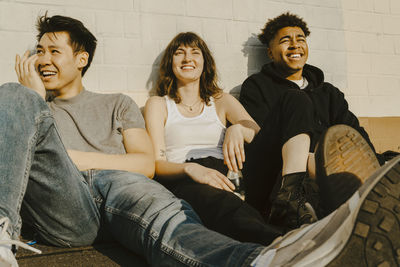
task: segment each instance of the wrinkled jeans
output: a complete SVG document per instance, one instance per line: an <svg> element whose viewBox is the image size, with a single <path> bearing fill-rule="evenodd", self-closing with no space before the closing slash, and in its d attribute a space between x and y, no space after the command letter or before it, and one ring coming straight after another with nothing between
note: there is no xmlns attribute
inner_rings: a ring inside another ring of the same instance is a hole
<svg viewBox="0 0 400 267"><path fill-rule="evenodd" d="M35 229L41 239L58 246L79 246L92 244L106 233L131 250L146 257L147 261L155 266L247 266L259 254L263 247L250 243L241 243L205 228L198 217L186 202L178 199L162 186L142 175L123 171L105 170L92 170L80 172L68 156L56 128L55 122L45 102L38 94L16 83L9 83L0 86L0 217L8 217L12 223L9 232L15 239L19 237L21 225L20 209L22 205L27 214L27 220Z"/></svg>

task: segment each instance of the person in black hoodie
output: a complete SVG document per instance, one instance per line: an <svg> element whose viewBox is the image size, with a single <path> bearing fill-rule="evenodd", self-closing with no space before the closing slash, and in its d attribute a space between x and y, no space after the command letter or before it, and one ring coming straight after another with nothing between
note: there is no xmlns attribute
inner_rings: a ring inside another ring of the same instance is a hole
<svg viewBox="0 0 400 267"><path fill-rule="evenodd" d="M246 201L252 205L269 219L270 223L285 224L290 227L296 227L303 223L310 223L314 221L316 216L320 217L330 211L329 207L321 206L319 202L321 192L314 179L309 178L315 176L315 168L313 163L314 149L321 135L331 126L339 124L345 124L357 130L371 147L375 151L367 133L360 125L358 119L349 109L343 93L337 88L324 80L324 73L318 68L306 63L308 56L308 48L306 38L310 33L306 23L296 15L285 13L267 22L258 37L261 42L267 46L267 52L272 62L264 65L259 73L254 74L247 78L242 85L240 96L240 101L247 111L260 126L261 130L252 143L246 147L246 163L244 171L246 194ZM345 199L353 193L360 185L359 181L350 178L343 183L332 178L328 187L332 194L344 194L338 198ZM376 154L381 165L384 161L383 156ZM337 188L338 184L344 185L344 189Z"/></svg>

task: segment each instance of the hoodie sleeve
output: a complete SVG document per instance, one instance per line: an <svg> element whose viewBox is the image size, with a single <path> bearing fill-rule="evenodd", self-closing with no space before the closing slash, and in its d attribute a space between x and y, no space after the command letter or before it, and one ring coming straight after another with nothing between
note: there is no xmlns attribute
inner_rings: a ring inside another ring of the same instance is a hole
<svg viewBox="0 0 400 267"><path fill-rule="evenodd" d="M375 153L381 165L385 162L383 155L377 153L370 139L368 134L362 126L360 126L358 118L350 111L348 107L348 103L345 99L344 94L337 88L331 85L331 101L330 105L331 109L331 119L332 117L331 125L340 124L344 124L350 126L358 131L368 143Z"/></svg>
<svg viewBox="0 0 400 267"><path fill-rule="evenodd" d="M239 100L244 107L250 115L257 123L261 128L265 119L270 111L270 107L263 94L262 89L259 85L255 80L253 76L251 76L244 81L242 85Z"/></svg>

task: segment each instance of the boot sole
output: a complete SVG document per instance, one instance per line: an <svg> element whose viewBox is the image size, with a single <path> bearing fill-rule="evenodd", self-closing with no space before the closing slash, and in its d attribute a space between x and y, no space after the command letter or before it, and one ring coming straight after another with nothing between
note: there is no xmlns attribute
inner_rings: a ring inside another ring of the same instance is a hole
<svg viewBox="0 0 400 267"><path fill-rule="evenodd" d="M391 266L400 266L400 155L376 171L353 195L347 202L328 216L318 222L293 231L275 242L265 249L262 261L254 261L255 266L305 266L314 267L327 266L332 267L341 266L378 266L382 267Z"/></svg>
<svg viewBox="0 0 400 267"><path fill-rule="evenodd" d="M349 172L354 174L360 179L362 183L376 171L380 166L375 154L369 145L359 132L352 128L346 125L336 125L331 127L327 130L320 143L316 152L316 157L317 177L325 177L329 175L341 172Z"/></svg>
<svg viewBox="0 0 400 267"><path fill-rule="evenodd" d="M375 154L366 141L356 130L346 125L335 125L327 130L320 141L317 148L315 157L316 163L316 182L320 188L322 213L320 217L329 214L349 199L353 194L380 166Z"/></svg>

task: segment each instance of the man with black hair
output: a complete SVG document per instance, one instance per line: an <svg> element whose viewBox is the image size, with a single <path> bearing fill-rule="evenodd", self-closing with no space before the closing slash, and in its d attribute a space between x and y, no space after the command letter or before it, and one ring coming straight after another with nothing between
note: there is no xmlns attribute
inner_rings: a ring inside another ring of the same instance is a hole
<svg viewBox="0 0 400 267"><path fill-rule="evenodd" d="M367 133L359 124L358 119L349 109L343 93L331 84L324 81L324 74L320 69L306 63L309 51L306 39L310 32L305 21L296 15L285 13L268 21L258 37L261 42L266 45L268 55L272 62L264 65L261 71L247 78L241 86L240 101L249 113L261 127L261 131L246 151L247 163L244 171L246 179L246 200L269 218L270 222L291 228L314 221L316 216L321 217L330 212L335 207L327 203L331 200L339 198L343 203L373 171L379 168L374 155L365 159L350 152L349 158L344 159L337 157L333 159L339 163L341 172L357 169L355 177L332 177L323 180L317 174L316 185L314 181L315 176L314 149L321 135L328 127L339 124L345 124L357 130L374 150ZM276 196L272 189L277 183L279 190ZM384 162L383 156L377 154L380 164ZM323 201L319 203L320 195Z"/></svg>
<svg viewBox="0 0 400 267"><path fill-rule="evenodd" d="M12 83L0 85L0 266L16 266L17 264L11 249L12 245L27 246L17 241L21 226L20 209L25 223L33 228L39 240L58 246L69 247L87 245L112 238L131 250L146 257L148 262L156 266L166 266L241 265L254 259L264 249L260 245L238 242L205 228L196 214L187 203L179 199L159 184L150 179L154 174L154 158L151 140L146 132L143 118L137 105L128 97L121 94L99 94L88 91L83 87L82 77L92 61L96 46L96 39L81 22L70 17L45 15L39 18L37 26L38 30L36 54L29 56L29 50L21 57L17 55L15 68L20 84ZM51 92L55 99L45 101L46 92Z"/></svg>
<svg viewBox="0 0 400 267"><path fill-rule="evenodd" d="M10 83L0 86L0 266L17 266L13 246L30 247L18 241L21 225L20 210L25 222L33 227L39 239L54 245L69 247L87 245L112 238L131 250L145 257L152 266L286 266L312 264L322 266L329 262L337 264L348 258L361 264L365 259L353 257L360 254L360 250L354 250L351 241L358 237L349 232L363 218L377 217L369 208L367 213L361 211L361 205L373 196L376 187L389 182L400 184L395 175L388 178L387 174L400 168L400 159L384 169L340 208L323 220L277 239L268 247L250 243L241 243L205 228L198 217L186 202L178 199L163 187L150 179L154 172L154 159L151 142L144 128L143 119L135 103L127 97L120 94L101 95L87 91L82 84L83 69L90 64L89 49L94 54L96 40L80 21L64 16L42 17L38 21L39 34L36 54L31 56L26 52L21 59L18 55L15 67L20 84ZM368 263L374 265L390 250L383 246ZM376 200L383 204L400 204L399 196ZM388 239L394 238L398 227L388 229ZM55 94L54 100L45 101L46 90ZM327 135L326 141L335 141L338 137ZM392 226L385 221L384 228ZM389 195L381 190L382 197ZM377 206L372 211L381 211Z"/></svg>

